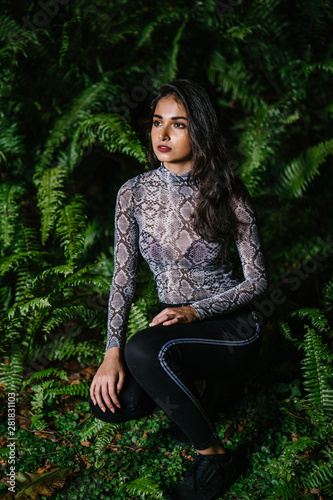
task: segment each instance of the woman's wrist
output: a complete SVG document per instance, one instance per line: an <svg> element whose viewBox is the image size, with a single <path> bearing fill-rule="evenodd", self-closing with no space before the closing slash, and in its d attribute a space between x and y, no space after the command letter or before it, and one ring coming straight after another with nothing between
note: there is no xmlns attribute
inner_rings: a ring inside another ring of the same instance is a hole
<svg viewBox="0 0 333 500"><path fill-rule="evenodd" d="M106 351L104 356L104 360L115 359L121 359L121 349L118 347L112 347Z"/></svg>

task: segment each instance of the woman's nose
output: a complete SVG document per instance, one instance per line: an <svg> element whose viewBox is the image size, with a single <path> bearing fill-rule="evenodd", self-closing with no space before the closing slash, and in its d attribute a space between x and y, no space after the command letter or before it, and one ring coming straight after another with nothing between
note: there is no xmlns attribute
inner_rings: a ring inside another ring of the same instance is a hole
<svg viewBox="0 0 333 500"><path fill-rule="evenodd" d="M159 130L159 140L167 140L169 139L169 135L168 131L166 127L164 127Z"/></svg>

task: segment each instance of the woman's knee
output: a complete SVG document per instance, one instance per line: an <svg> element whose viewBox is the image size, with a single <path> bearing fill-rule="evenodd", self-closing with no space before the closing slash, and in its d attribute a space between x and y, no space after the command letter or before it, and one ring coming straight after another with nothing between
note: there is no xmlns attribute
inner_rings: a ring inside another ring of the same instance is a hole
<svg viewBox="0 0 333 500"><path fill-rule="evenodd" d="M149 328L139 331L128 340L125 346L124 353L126 362L131 371L144 368L144 367L151 366L151 362L158 361L158 355L161 347L158 332L154 331L156 327L154 328Z"/></svg>
<svg viewBox="0 0 333 500"><path fill-rule="evenodd" d="M135 418L125 412L117 409L115 413L111 412L107 406L104 413L98 405L98 404L94 405L89 393L88 398L88 402L92 413L94 417L107 423L119 424Z"/></svg>

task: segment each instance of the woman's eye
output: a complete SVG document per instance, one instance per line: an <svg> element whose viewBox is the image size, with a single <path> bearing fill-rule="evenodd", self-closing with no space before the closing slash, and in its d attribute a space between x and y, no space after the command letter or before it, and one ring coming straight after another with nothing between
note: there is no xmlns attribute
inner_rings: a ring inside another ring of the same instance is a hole
<svg viewBox="0 0 333 500"><path fill-rule="evenodd" d="M181 123L175 123L175 128L184 128L187 126L185 124Z"/></svg>
<svg viewBox="0 0 333 500"><path fill-rule="evenodd" d="M153 123L154 126L158 126L162 123L158 120L154 120Z"/></svg>

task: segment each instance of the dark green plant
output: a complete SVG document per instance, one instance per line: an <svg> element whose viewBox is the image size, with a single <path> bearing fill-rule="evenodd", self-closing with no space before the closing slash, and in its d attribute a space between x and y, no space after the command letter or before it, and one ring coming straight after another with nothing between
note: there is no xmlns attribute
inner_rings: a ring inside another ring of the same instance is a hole
<svg viewBox="0 0 333 500"><path fill-rule="evenodd" d="M290 326L289 337L301 354L302 392L289 381L279 380L291 392L282 420L300 437L293 446L276 447L262 479L258 471L251 484L274 481L274 495L286 498L301 494L300 484L329 491L332 405L331 338L332 280L321 289L331 272L330 246L332 212L331 195L332 135L328 124L332 116L331 76L332 72L332 8L326 0L309 0L291 5L287 0L236 2L171 0L165 4L140 0L134 3L127 0L87 2L80 0L62 5L44 27L24 29L22 18L32 21L40 6L27 0L18 3L5 2L0 22L1 59L0 76L0 278L1 380L6 392L19 392L24 383L25 408L33 412L35 426L46 427L51 419L50 405L71 395L84 398L89 384L71 385L60 377L62 362L73 359L98 366L102 358L105 344L107 298L113 272L113 207L117 190L123 182L147 167L142 134L140 128L142 116L161 83L174 77L193 78L212 88L230 144L234 167L253 195L263 235L272 287L281 287L281 276L299 269L319 252L315 286L305 270L297 290L284 288L286 300L281 309L277 306L268 321L295 311L308 323L305 330ZM148 267L140 263L137 295L129 317L128 336L149 324L149 318L155 313L157 301ZM113 428L94 423L88 438L95 439L100 469L114 432ZM268 489L248 486L239 481L240 498L271 494ZM143 496L145 485L132 483L133 491L117 492L120 499L135 490ZM264 451L251 450L254 463L258 453L263 461ZM307 420L309 427L301 429L302 418ZM264 396L257 407L265 408ZM318 451L315 443L319 442L324 452ZM325 248L318 241L328 242Z"/></svg>

